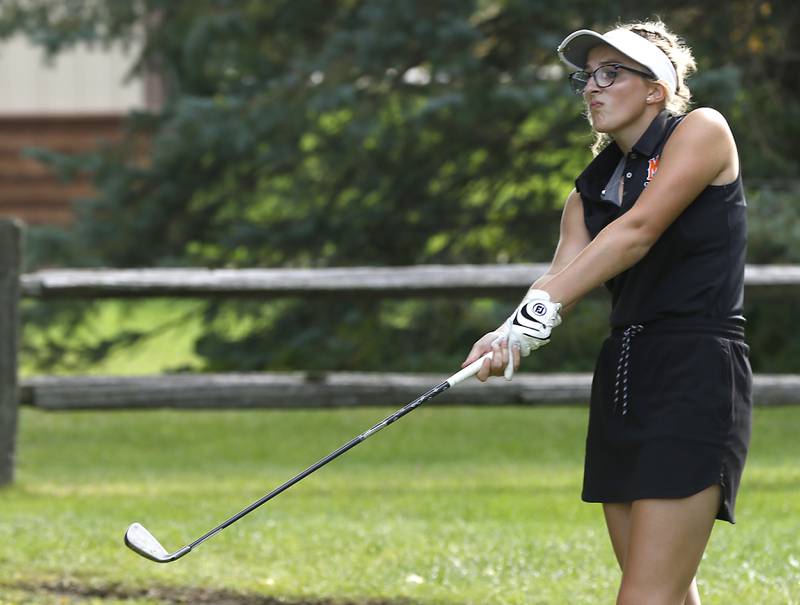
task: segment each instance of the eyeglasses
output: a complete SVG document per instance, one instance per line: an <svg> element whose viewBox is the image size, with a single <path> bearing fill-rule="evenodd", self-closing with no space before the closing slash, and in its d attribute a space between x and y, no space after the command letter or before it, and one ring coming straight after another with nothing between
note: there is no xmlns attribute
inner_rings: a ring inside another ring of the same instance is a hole
<svg viewBox="0 0 800 605"><path fill-rule="evenodd" d="M607 64L596 68L593 72L581 71L574 72L569 75L569 78L572 89L575 94L582 94L590 79L592 77L599 88L607 88L613 84L620 70L624 70L632 72L651 80L656 80L653 74L639 70L619 64Z"/></svg>

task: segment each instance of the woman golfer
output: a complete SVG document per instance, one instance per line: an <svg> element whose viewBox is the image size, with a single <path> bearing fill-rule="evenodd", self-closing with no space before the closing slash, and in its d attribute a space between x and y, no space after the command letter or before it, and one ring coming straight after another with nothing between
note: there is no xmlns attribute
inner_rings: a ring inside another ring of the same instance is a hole
<svg viewBox="0 0 800 605"><path fill-rule="evenodd" d="M716 518L734 523L734 507L750 436L752 378L744 336L743 291L746 233L745 203L736 146L727 122L717 111L705 108L685 113L691 96L684 79L696 68L690 50L660 22L626 24L604 34L581 29L569 35L558 48L560 58L575 70L569 82L585 103L590 122L598 137L595 158L578 177L564 207L559 242L548 272L535 282L517 309L501 327L476 341L464 365L494 349L493 359L485 361L477 377L504 374L510 379L521 357L545 343L561 320L559 314L603 283L612 293L611 333L602 346L594 373L586 448L583 500L602 503L613 548L623 573L617 604L700 604L695 575Z"/></svg>

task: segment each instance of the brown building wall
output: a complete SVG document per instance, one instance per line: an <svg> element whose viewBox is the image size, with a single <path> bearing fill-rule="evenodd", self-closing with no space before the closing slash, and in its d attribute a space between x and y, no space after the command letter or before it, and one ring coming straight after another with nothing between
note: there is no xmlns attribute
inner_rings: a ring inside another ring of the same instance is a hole
<svg viewBox="0 0 800 605"><path fill-rule="evenodd" d="M74 115L62 115L0 116L0 217L15 217L31 224L47 224L68 225L73 219L72 203L77 200L90 196L93 191L87 177L83 176L75 182L64 183L44 165L24 155L24 150L33 146L61 152L79 152L91 150L101 141L111 141L120 139L124 116L117 114L78 114Z"/></svg>

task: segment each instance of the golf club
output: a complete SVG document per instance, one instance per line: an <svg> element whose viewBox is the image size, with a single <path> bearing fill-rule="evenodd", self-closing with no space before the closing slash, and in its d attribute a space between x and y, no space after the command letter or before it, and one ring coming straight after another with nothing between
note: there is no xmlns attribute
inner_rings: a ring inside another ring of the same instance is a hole
<svg viewBox="0 0 800 605"><path fill-rule="evenodd" d="M493 353L489 352L380 422L270 492L249 506L186 546L172 553L168 552L154 536L142 525L138 523L131 524L125 533L124 542L132 550L143 557L159 563L167 563L177 560L190 552L201 543L212 537L268 501L387 426L447 389L476 374L480 369L485 359L491 359Z"/></svg>

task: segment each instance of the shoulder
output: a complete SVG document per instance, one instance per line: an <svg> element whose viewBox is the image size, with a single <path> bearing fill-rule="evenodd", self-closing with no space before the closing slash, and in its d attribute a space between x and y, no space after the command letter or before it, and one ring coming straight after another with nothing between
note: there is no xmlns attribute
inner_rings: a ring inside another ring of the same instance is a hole
<svg viewBox="0 0 800 605"><path fill-rule="evenodd" d="M711 108L698 108L687 114L676 128L673 135L667 145L671 143L674 147L696 159L716 166L716 173L710 184L715 185L726 184L736 179L739 171L739 165L738 154L734 138L728 123L724 116L716 110Z"/></svg>
<svg viewBox="0 0 800 605"><path fill-rule="evenodd" d="M677 128L683 131L689 130L695 139L715 138L720 137L725 139L729 138L732 139L731 129L725 117L718 111L709 107L704 107L695 109L687 114L681 121Z"/></svg>
<svg viewBox="0 0 800 605"><path fill-rule="evenodd" d="M562 220L568 220L572 217L583 216L585 208L582 196L576 189L572 189L565 201L562 213Z"/></svg>
<svg viewBox="0 0 800 605"><path fill-rule="evenodd" d="M582 198L580 194L575 187L573 188L568 195L565 202L565 206L573 206L577 204L582 204Z"/></svg>
<svg viewBox="0 0 800 605"><path fill-rule="evenodd" d="M565 200L562 212L562 217L566 217L580 213L582 216L583 210L583 200L581 195L577 190L573 188L568 195Z"/></svg>

